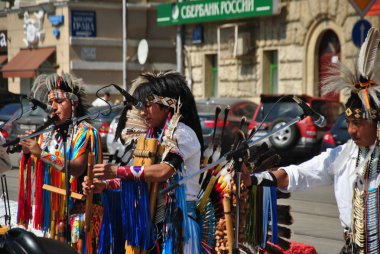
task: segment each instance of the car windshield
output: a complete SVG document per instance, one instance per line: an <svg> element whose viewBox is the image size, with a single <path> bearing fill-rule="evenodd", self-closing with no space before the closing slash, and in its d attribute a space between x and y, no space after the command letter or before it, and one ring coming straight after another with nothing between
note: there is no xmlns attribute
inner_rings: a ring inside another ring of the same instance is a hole
<svg viewBox="0 0 380 254"><path fill-rule="evenodd" d="M205 113L210 114L215 112L216 106L219 104L209 104L197 103L197 109L199 113Z"/></svg>
<svg viewBox="0 0 380 254"><path fill-rule="evenodd" d="M222 110L219 115L219 118L223 118L224 116L224 108L228 107L227 106L227 105L216 104L204 103L197 103L196 105L198 113L201 115L214 115L215 113L216 108L218 105L220 106Z"/></svg>
<svg viewBox="0 0 380 254"><path fill-rule="evenodd" d="M259 112L256 118L256 122L260 122L269 114L265 121L270 122L279 117L287 117L294 118L302 114L303 113L301 108L296 104L292 102L287 102L279 103L275 106L274 107L275 102L267 102L269 103L264 103L262 104Z"/></svg>

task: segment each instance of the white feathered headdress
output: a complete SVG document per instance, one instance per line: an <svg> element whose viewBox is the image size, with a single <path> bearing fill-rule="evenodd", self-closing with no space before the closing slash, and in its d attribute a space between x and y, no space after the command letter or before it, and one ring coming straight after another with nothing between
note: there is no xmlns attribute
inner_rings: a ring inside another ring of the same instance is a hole
<svg viewBox="0 0 380 254"><path fill-rule="evenodd" d="M365 42L361 46L357 63L357 68L355 71L351 71L348 67L340 63L330 66L327 77L322 82L322 94L327 94L332 92L337 93L347 90L351 92L351 95L346 104L346 115L350 117L353 113L355 118L372 119L380 119L379 111L380 103L379 97L380 93L380 76L375 74L380 71L380 66L375 66L380 38L379 32L376 28L372 27L368 32Z"/></svg>

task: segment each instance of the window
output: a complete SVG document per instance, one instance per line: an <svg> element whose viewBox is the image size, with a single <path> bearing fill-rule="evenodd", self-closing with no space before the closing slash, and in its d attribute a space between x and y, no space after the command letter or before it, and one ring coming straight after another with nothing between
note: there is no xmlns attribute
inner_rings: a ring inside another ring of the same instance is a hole
<svg viewBox="0 0 380 254"><path fill-rule="evenodd" d="M269 51L264 51L263 56L263 92L265 93L274 94L278 94L278 51L276 50L267 50Z"/></svg>
<svg viewBox="0 0 380 254"><path fill-rule="evenodd" d="M205 60L204 72L205 88L205 96L208 97L214 97L218 96L218 59L216 54L211 54L213 55L206 55Z"/></svg>

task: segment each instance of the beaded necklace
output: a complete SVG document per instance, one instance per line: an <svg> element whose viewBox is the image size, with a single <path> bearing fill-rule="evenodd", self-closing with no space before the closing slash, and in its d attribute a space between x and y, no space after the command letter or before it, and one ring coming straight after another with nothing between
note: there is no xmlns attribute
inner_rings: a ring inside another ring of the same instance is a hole
<svg viewBox="0 0 380 254"><path fill-rule="evenodd" d="M370 155L370 160L363 165L363 177L358 177L354 188L353 207L353 232L354 236L353 239L355 243L360 249L359 253L378 253L379 249L379 231L380 233L379 224L379 190L378 186L373 186L373 180L376 180L379 173L379 164L380 150L377 146ZM359 148L356 166L357 167L364 161L370 151L370 148Z"/></svg>

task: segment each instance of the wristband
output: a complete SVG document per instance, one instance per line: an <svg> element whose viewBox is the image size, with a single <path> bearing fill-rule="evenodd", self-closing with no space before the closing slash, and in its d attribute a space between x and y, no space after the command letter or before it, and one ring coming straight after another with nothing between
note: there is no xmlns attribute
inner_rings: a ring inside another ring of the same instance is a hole
<svg viewBox="0 0 380 254"><path fill-rule="evenodd" d="M113 179L105 180L106 188L104 189L109 190L115 190L120 189L120 180L119 178L115 178Z"/></svg>
<svg viewBox="0 0 380 254"><path fill-rule="evenodd" d="M128 180L136 180L134 179L140 180L144 180L144 166L119 166L117 169L117 177L120 178Z"/></svg>
<svg viewBox="0 0 380 254"><path fill-rule="evenodd" d="M273 173L266 171L265 172L254 174L251 175L251 177L252 185L263 186L277 186L277 180Z"/></svg>

